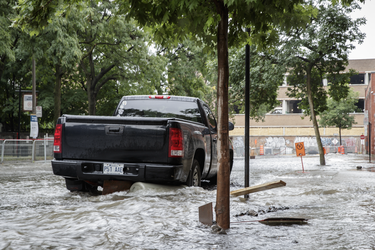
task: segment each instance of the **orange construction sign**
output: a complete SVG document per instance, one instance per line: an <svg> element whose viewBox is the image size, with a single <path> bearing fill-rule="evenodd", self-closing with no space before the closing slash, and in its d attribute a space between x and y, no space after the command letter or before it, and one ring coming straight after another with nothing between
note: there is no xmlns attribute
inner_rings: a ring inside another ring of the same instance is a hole
<svg viewBox="0 0 375 250"><path fill-rule="evenodd" d="M296 153L297 156L305 156L305 152L304 143L302 142L297 142L299 143L295 143Z"/></svg>

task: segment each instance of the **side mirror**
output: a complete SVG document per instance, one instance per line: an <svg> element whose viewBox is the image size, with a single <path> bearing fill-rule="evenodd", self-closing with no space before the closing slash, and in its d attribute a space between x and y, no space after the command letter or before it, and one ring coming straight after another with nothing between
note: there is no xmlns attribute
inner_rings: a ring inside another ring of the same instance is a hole
<svg viewBox="0 0 375 250"><path fill-rule="evenodd" d="M234 124L231 122L229 122L229 126L228 127L229 131L234 130Z"/></svg>

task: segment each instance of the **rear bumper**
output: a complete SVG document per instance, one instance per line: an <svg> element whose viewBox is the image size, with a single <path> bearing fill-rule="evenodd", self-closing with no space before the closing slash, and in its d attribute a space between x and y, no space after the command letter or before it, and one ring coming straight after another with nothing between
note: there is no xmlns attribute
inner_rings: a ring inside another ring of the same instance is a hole
<svg viewBox="0 0 375 250"><path fill-rule="evenodd" d="M184 180L182 172L183 165L174 165L134 163L120 163L124 165L123 174L107 174L103 173L103 164L106 162L88 161L81 161L59 160L52 160L52 168L55 175L61 176L67 178L73 178L83 180L99 182L106 180L115 180L151 182L159 183L180 182L186 182L186 177Z"/></svg>

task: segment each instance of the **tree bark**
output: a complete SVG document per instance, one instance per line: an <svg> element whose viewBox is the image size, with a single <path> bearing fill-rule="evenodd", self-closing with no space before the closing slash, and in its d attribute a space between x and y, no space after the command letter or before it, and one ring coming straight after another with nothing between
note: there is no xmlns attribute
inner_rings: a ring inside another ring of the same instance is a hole
<svg viewBox="0 0 375 250"><path fill-rule="evenodd" d="M218 63L218 73L217 94L218 116L218 123L217 127L218 135L217 152L218 164L217 185L217 189L216 208L215 206L217 225L222 228L226 229L230 228L230 215L229 204L230 192L229 188L230 180L230 157L229 152L228 107L228 86L229 76L228 53L228 9L222 1L216 1L217 10L221 17L218 27L217 43Z"/></svg>
<svg viewBox="0 0 375 250"><path fill-rule="evenodd" d="M89 75L90 79L87 80L87 91L88 99L89 111L89 115L95 115L96 111L96 100L95 87L94 83L91 78L92 78L92 75ZM95 74L95 72L92 73Z"/></svg>
<svg viewBox="0 0 375 250"><path fill-rule="evenodd" d="M320 134L318 125L315 113L313 101L312 97L311 86L311 71L312 67L310 65L306 72L307 74L307 91L308 99L310 110L311 118L312 120L315 133L318 147L320 158L320 165L325 165L325 158L322 144Z"/></svg>

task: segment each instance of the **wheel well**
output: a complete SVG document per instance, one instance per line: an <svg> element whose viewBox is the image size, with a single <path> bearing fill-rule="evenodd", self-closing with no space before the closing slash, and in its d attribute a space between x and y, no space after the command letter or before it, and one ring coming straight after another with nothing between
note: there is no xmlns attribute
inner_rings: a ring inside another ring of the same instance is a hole
<svg viewBox="0 0 375 250"><path fill-rule="evenodd" d="M199 161L200 166L200 170L201 174L202 174L204 166L204 164L205 154L203 149L197 149L194 156L194 159L197 159L198 163Z"/></svg>

